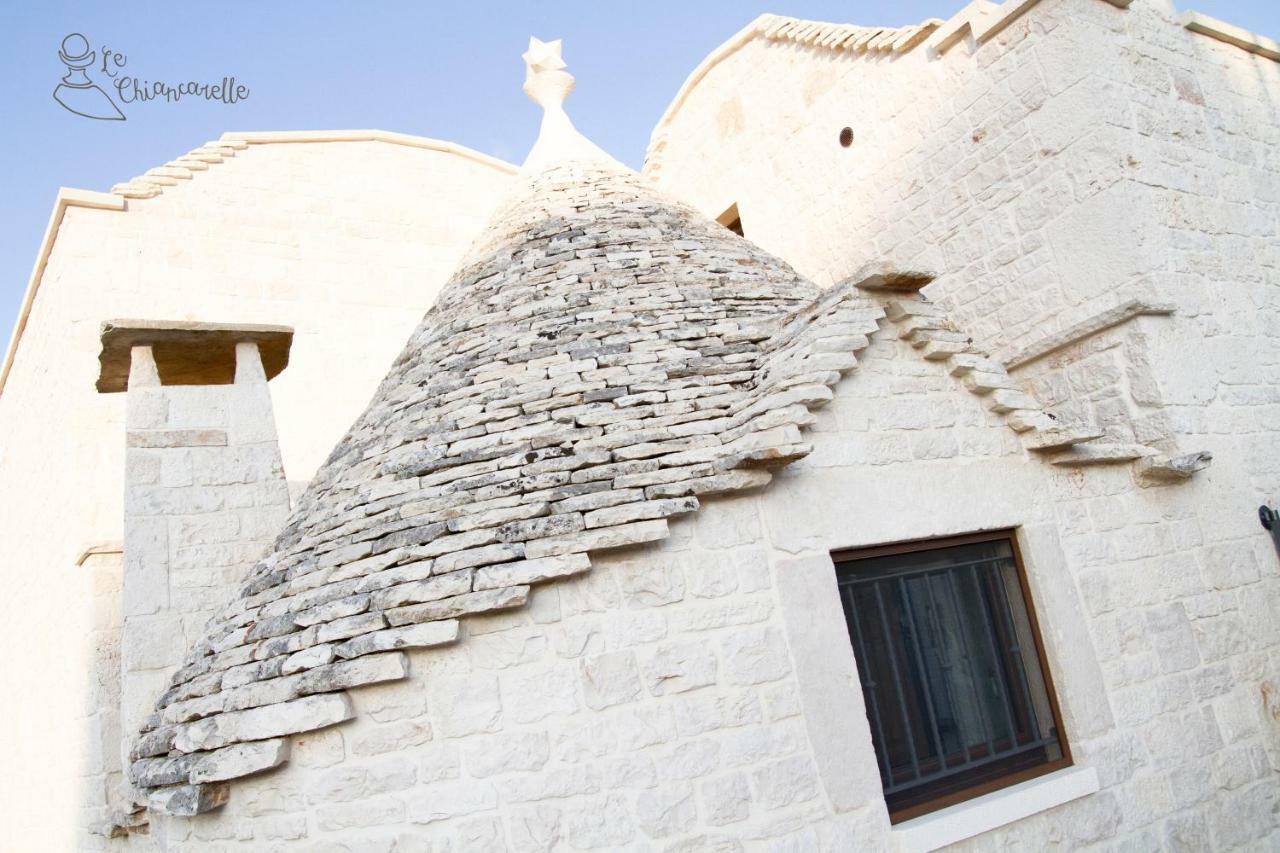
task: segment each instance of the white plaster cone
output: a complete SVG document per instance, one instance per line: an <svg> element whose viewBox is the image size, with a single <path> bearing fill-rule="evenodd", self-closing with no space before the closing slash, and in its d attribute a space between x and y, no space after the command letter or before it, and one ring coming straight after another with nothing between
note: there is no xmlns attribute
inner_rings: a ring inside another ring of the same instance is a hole
<svg viewBox="0 0 1280 853"><path fill-rule="evenodd" d="M574 77L565 70L566 66L561 54L562 42L558 39L547 43L531 36L529 48L523 55L526 65L526 78L523 91L544 110L539 136L522 166L522 172L533 175L555 164L567 161L606 163L621 168L627 168L588 139L574 126L564 109L563 103L574 87Z"/></svg>

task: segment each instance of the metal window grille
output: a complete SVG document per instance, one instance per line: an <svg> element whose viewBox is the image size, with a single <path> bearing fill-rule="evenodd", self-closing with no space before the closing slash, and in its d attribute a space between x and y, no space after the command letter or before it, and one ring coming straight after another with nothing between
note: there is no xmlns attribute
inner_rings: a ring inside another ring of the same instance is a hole
<svg viewBox="0 0 1280 853"><path fill-rule="evenodd" d="M838 581L857 664L887 804L896 822L1071 763L1014 540L1008 531L955 539L836 554Z"/></svg>

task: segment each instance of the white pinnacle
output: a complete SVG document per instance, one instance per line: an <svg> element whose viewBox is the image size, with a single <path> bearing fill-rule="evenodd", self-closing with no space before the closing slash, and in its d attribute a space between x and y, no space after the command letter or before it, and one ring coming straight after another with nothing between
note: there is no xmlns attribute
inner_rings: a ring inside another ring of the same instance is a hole
<svg viewBox="0 0 1280 853"><path fill-rule="evenodd" d="M574 77L565 70L566 66L561 54L562 42L558 39L547 43L531 36L528 50L522 56L526 64L526 76L523 91L544 110L539 136L522 167L525 173L539 172L554 164L565 161L596 161L620 166L617 161L581 134L573 125L562 104L574 87Z"/></svg>

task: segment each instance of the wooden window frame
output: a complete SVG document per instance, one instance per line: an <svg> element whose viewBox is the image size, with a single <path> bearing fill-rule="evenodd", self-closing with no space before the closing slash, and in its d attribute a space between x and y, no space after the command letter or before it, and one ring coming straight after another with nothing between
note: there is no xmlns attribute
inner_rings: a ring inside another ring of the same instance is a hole
<svg viewBox="0 0 1280 853"><path fill-rule="evenodd" d="M925 802L890 812L890 823L896 824L1036 778L1074 765L1064 721L1044 646L1042 634L1018 540L1016 527L999 529L952 536L907 540L869 547L841 549L830 553L834 565L872 558L938 550L964 545L995 541L1009 542L1021 594L1057 736L1061 757L1037 766L1017 771L933 798Z"/></svg>

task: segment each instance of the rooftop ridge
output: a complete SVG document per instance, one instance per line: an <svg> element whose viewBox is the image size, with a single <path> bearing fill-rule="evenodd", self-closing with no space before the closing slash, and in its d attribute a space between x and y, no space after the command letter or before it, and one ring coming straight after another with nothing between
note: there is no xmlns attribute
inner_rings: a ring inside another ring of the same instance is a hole
<svg viewBox="0 0 1280 853"><path fill-rule="evenodd" d="M668 129L690 95L712 69L753 41L782 42L841 53L850 58L900 58L923 46L930 61L942 58L957 44L970 38L979 46L987 43L1041 0L1004 0L1003 4L985 0L973 0L944 21L936 18L901 27L871 27L806 20L767 13L759 16L705 57L686 79L652 131L642 172L651 179L660 174L669 140ZM1280 44L1273 40L1196 12L1185 12L1176 23L1191 32L1213 38L1271 60L1280 61ZM1119 9L1127 9L1133 0L1102 0Z"/></svg>
<svg viewBox="0 0 1280 853"><path fill-rule="evenodd" d="M436 139L380 130L330 130L326 131L291 131L229 132L131 180L115 184L108 193L63 187L59 189L49 224L45 230L0 369L0 395L4 390L23 334L64 214L69 207L122 211L128 211L128 201L158 196L167 187L189 179L252 145L286 143L375 141L453 154L491 167L506 174L514 175L519 171L514 165L464 146Z"/></svg>
<svg viewBox="0 0 1280 853"><path fill-rule="evenodd" d="M370 129L356 130L225 132L222 136L127 181L115 184L111 189L111 193L130 199L151 198L161 194L165 188L191 178L252 145L375 141L456 155L490 167L507 174L516 174L516 167L499 159L451 142L401 133Z"/></svg>

